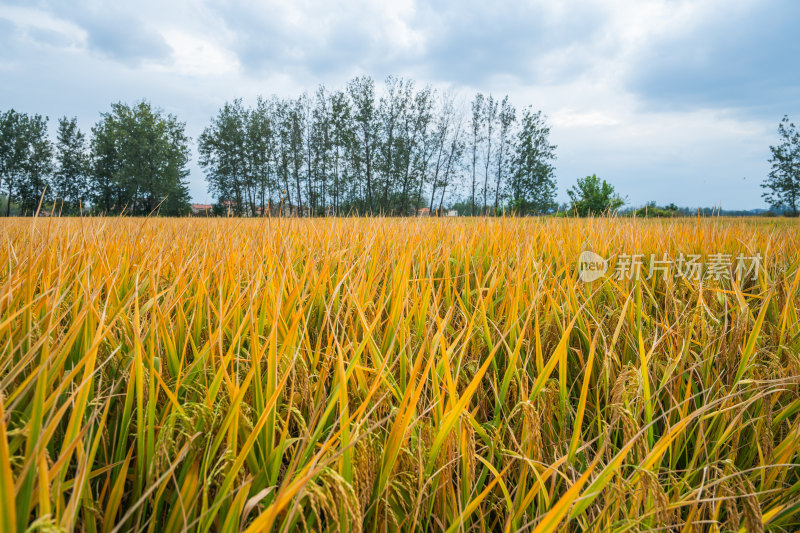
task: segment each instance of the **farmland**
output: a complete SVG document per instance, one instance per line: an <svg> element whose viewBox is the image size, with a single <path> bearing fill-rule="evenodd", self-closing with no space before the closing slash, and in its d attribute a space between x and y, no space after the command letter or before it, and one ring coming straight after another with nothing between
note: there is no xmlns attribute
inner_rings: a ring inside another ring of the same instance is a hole
<svg viewBox="0 0 800 533"><path fill-rule="evenodd" d="M275 219L52 218L0 220L0 530L171 531L363 531L750 530L793 530L800 524L800 234L796 220L684 218L665 221L609 218ZM642 275L615 275L614 268L592 283L580 280L576 259L586 249L606 258L642 255ZM651 268L651 254L660 260L698 254L723 269L693 277ZM760 258L755 268L739 271L736 257Z"/></svg>

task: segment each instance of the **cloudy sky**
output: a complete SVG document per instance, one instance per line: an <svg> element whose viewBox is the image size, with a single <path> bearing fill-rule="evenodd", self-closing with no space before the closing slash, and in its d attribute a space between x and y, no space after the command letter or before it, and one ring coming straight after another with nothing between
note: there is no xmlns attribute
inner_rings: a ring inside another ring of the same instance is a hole
<svg viewBox="0 0 800 533"><path fill-rule="evenodd" d="M53 120L60 115L76 116L86 131L114 101L134 102L143 98L186 122L188 132L195 140L223 102L238 97L252 102L258 94L292 96L323 83L335 89L357 74L369 74L379 81L391 73L454 92L466 101L477 91L509 95L517 108L530 104L548 115L559 159L556 164L560 201L576 178L595 173L613 183L633 206L652 200L690 206L720 206L731 209L764 207L759 184L769 171L769 145L776 143L776 126L784 113L800 121L800 40L795 36L800 22L800 2L793 0L560 0L508 3L464 0L450 2L289 0L283 1L16 1L0 0L0 107L45 114ZM209 201L201 170L192 163L191 190L196 201Z"/></svg>

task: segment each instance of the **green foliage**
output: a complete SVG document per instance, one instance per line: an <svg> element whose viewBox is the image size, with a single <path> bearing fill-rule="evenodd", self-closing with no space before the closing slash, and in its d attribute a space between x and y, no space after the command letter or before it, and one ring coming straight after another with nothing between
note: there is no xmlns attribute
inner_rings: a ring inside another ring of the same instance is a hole
<svg viewBox="0 0 800 533"><path fill-rule="evenodd" d="M555 208L556 185L552 163L555 159L555 145L551 145L549 141L550 130L541 111L533 112L530 107L523 111L520 129L516 136L515 153L512 161L511 180L509 184L509 205L511 210L520 214L539 214L548 212Z"/></svg>
<svg viewBox="0 0 800 533"><path fill-rule="evenodd" d="M90 162L85 135L79 129L76 118L62 117L59 121L58 127L55 159L56 165L52 181L54 197L61 202L57 209L63 214L75 214L86 208L87 195L89 190L89 182Z"/></svg>
<svg viewBox="0 0 800 533"><path fill-rule="evenodd" d="M221 108L209 127L199 136L198 147L200 155L199 164L206 169L206 177L210 192L218 197L220 201L230 201L235 203L236 215L242 215L244 182L247 180L246 171L245 139L246 135L245 126L248 119L247 114L239 98Z"/></svg>
<svg viewBox="0 0 800 533"><path fill-rule="evenodd" d="M4 189L12 202L5 202L5 214L10 216L12 204L18 207L20 214L33 215L41 205L43 211L55 210L59 215L86 212L87 203L95 213L122 213L146 216L158 208L160 214L181 215L189 212L189 196L186 182L189 157L188 139L184 132L185 125L171 115L164 115L145 101L132 106L118 103L92 128L92 138L87 151L86 137L79 129L75 118L59 119L55 152L47 133L47 116L21 114L13 110L0 113L0 189Z"/></svg>
<svg viewBox="0 0 800 533"><path fill-rule="evenodd" d="M260 98L255 107L245 107L240 99L225 104L199 138L200 161L211 193L219 202L229 202L234 214L245 216L282 212L305 215L362 214L414 215L420 207L439 212L470 183L470 214L491 214L506 210L512 176L516 176L517 211L528 213L544 212L553 207L555 187L550 163L555 147L544 142L549 132L540 113L528 121L529 130L523 134L527 153L517 158L517 113L507 96L500 101L479 95L474 103L472 122L466 123L457 108L451 92L436 93L431 87L417 88L412 80L389 76L380 95L371 77L362 76L349 81L344 90L328 91L323 85L311 96L305 93L294 99ZM518 174L513 174L514 162L519 160Z"/></svg>
<svg viewBox="0 0 800 533"><path fill-rule="evenodd" d="M27 119L26 129L27 151L21 179L17 193L21 208L24 213L35 213L42 204L52 198L52 192L49 186L49 178L53 170L53 164L52 160L53 150L52 144L47 135L47 118L39 115L33 115Z"/></svg>
<svg viewBox="0 0 800 533"><path fill-rule="evenodd" d="M644 207L634 209L627 214L631 216L650 218L660 218L682 216L694 214L688 210L679 208L676 204L672 203L665 206L658 206L655 201L652 201L647 203Z"/></svg>
<svg viewBox="0 0 800 533"><path fill-rule="evenodd" d="M93 197L96 208L101 211L145 216L157 211L163 215L181 215L189 212L189 197L187 184L189 153L188 140L184 132L185 126L172 115L165 115L143 100L133 106L121 103L113 104L111 112L103 114L102 118L92 130L93 174Z"/></svg>
<svg viewBox="0 0 800 533"><path fill-rule="evenodd" d="M372 176L374 164L375 139L377 135L377 119L376 114L374 82L370 77L362 76L348 82L347 91L352 103L355 135L355 143L353 147L354 163L356 167L363 171L365 179L365 207L368 212L372 213L374 209L373 196L373 180Z"/></svg>
<svg viewBox="0 0 800 533"><path fill-rule="evenodd" d="M528 108L520 121L508 95L501 99L477 94L472 106L472 121L467 123L451 92L416 86L414 81L389 75L381 92L371 77L363 76L351 80L342 90L329 91L322 85L312 96L305 92L296 98L260 97L252 108L238 99L225 103L198 139L198 149L208 188L222 212L242 217L281 213L309 216L380 214L408 217L424 207L438 213L469 189L470 215L507 213L534 214L547 213L555 207L554 146L548 143L549 129L542 114ZM59 119L55 152L46 137L47 119L9 111L0 115L0 187L23 212L32 214L42 199L44 208L64 215L79 214L181 215L190 213L188 187L189 142L182 122L142 101L132 105L117 103L92 127L90 136L80 131L75 117Z"/></svg>
<svg viewBox="0 0 800 533"><path fill-rule="evenodd" d="M613 186L593 174L584 178L579 178L576 185L567 191L571 201L570 211L580 216L586 216L599 215L615 211L625 204L625 200L616 194Z"/></svg>
<svg viewBox="0 0 800 533"><path fill-rule="evenodd" d="M516 109L510 104L508 96L505 96L500 105L499 118L500 132L499 130L498 152L496 164L496 175L494 195L494 207L493 211L497 213L501 207L502 194L501 187L504 182L504 175L508 163L504 156L507 156L512 147L511 128L516 119Z"/></svg>
<svg viewBox="0 0 800 533"><path fill-rule="evenodd" d="M12 110L0 113L0 188L5 188L8 197L12 201L6 203L5 215L10 216L11 203L17 202L23 213L35 213L41 199L46 200L50 195L48 188L48 178L52 170L52 146L47 136L47 118L40 115L29 115Z"/></svg>
<svg viewBox="0 0 800 533"><path fill-rule="evenodd" d="M771 170L767 178L761 186L767 190L762 195L766 202L774 209L787 211L791 216L797 216L800 199L800 135L794 123L789 122L788 116L784 116L778 127L780 142L777 146L770 146L771 156L769 160L771 164Z"/></svg>
<svg viewBox="0 0 800 533"><path fill-rule="evenodd" d="M477 165L478 163L478 144L483 142L483 115L484 97L482 93L477 93L474 98L471 104L471 109L472 113L471 118L470 129L472 141L471 150L471 170L472 174L471 185L470 206L468 214L473 216L477 213L476 208Z"/></svg>
<svg viewBox="0 0 800 533"><path fill-rule="evenodd" d="M486 99L483 108L483 115L482 119L485 127L485 145L484 166L483 199L482 203L483 209L483 214L487 213L489 204L488 199L488 193L490 181L490 170L494 137L493 133L496 131L497 109L498 103L491 93Z"/></svg>

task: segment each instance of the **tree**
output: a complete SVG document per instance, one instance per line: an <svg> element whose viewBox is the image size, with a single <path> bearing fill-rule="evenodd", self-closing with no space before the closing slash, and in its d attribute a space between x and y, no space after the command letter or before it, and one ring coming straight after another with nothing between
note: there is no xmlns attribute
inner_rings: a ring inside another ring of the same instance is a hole
<svg viewBox="0 0 800 533"><path fill-rule="evenodd" d="M24 124L27 119L26 115L21 114L12 109L0 114L0 191L4 184L7 190L6 203L6 216L10 215L11 199L14 193L17 180L22 172L26 154L26 137L24 133Z"/></svg>
<svg viewBox="0 0 800 533"><path fill-rule="evenodd" d="M625 202L623 198L616 194L613 186L593 174L584 178L578 178L577 184L567 192L571 200L571 210L580 216L592 216L614 211L620 208Z"/></svg>
<svg viewBox="0 0 800 533"><path fill-rule="evenodd" d="M380 171L380 187L382 194L378 201L380 211L387 213L391 212L390 199L390 192L398 177L399 161L402 157L403 141L400 126L401 117L405 114L409 91L409 86L400 78L388 76L385 82L386 89L384 96L380 98L377 114L378 120L378 167Z"/></svg>
<svg viewBox="0 0 800 533"><path fill-rule="evenodd" d="M314 159L315 147L315 124L311 99L305 91L300 97L298 101L298 111L301 124L302 151L303 155L301 166L305 165L305 189L308 206L308 214L314 214L317 200L316 189L315 185L316 177L315 171L316 167ZM298 181L298 192L300 186ZM302 176L298 177L302 180Z"/></svg>
<svg viewBox="0 0 800 533"><path fill-rule="evenodd" d="M185 132L185 123L180 122L171 114L161 121L165 136L160 138L160 144L163 152L160 152L161 160L155 174L158 187L151 189L150 201L163 201L160 210L162 214L172 216L189 214L191 197L189 191L187 179L189 174L188 165L190 158L189 139ZM151 211L156 207L150 204L146 207Z"/></svg>
<svg viewBox="0 0 800 533"><path fill-rule="evenodd" d="M289 137L289 152L291 160L291 168L294 181L298 214L302 216L303 210L302 187L301 183L304 160L304 153L303 149L304 145L305 121L304 116L305 108L303 100L303 95L291 103L288 116L290 136Z"/></svg>
<svg viewBox="0 0 800 533"><path fill-rule="evenodd" d="M92 204L92 210L101 213L107 213L113 211L119 192L114 180L117 172L118 161L112 128L110 121L102 121L91 128L92 134L90 141L90 177L88 187L88 195Z"/></svg>
<svg viewBox="0 0 800 533"><path fill-rule="evenodd" d="M248 181L252 182L255 190L260 215L264 215L266 207L272 210L273 198L273 191L280 186L276 182L275 164L276 138L275 101L269 101L259 97L255 108L247 113L245 140L245 160L247 169L246 173L252 177Z"/></svg>
<svg viewBox="0 0 800 533"><path fill-rule="evenodd" d="M517 127L516 111L507 96L501 100L477 94L471 106L472 120L457 110L452 92L438 93L428 86L417 90L412 80L389 76L379 95L371 77L359 77L350 81L343 90L328 92L323 85L314 93L290 99L259 98L255 107L244 107L240 99L224 105L199 139L200 163L204 169L210 192L222 202L229 201L236 214L246 216L279 202L295 214L412 214L422 207L442 209L454 195L463 194L472 214L498 212L508 204L521 213L546 211L552 208L555 188L551 163L555 147L546 142L549 131L540 114L529 113L527 129Z"/></svg>
<svg viewBox="0 0 800 533"><path fill-rule="evenodd" d="M789 211L793 217L798 215L798 204L800 200L800 135L794 123L789 122L788 116L784 116L778 127L778 131L781 142L776 146L769 146L772 156L769 160L772 168L767 178L761 186L768 190L761 195L771 207Z"/></svg>
<svg viewBox="0 0 800 533"><path fill-rule="evenodd" d="M47 136L47 118L37 114L32 116L12 110L0 114L0 187L4 184L7 191L6 216L10 215L12 201L18 202L23 213L35 214L41 199L47 199L49 194L49 177L52 171L52 145Z"/></svg>
<svg viewBox="0 0 800 533"><path fill-rule="evenodd" d="M204 170L209 190L221 203L232 202L234 213L240 217L243 213L245 190L246 159L245 132L246 113L239 98L230 103L226 102L212 121L211 125L204 130L198 139L199 163Z"/></svg>
<svg viewBox="0 0 800 533"><path fill-rule="evenodd" d="M290 184L290 170L292 143L292 124L291 120L292 110L292 101L283 99L276 102L275 111L275 118L277 131L276 140L278 153L275 159L277 178L281 185L281 194L280 201L281 207L286 206L290 212L293 208L292 195Z"/></svg>
<svg viewBox="0 0 800 533"><path fill-rule="evenodd" d="M189 154L188 137L184 134L185 126L172 115L165 115L143 100L133 106L121 103L113 104L111 112L102 114L102 118L92 130L93 190L97 208L103 211L127 212L136 215L149 215L158 208L161 214L173 216L187 213L189 209L189 196L187 183Z"/></svg>
<svg viewBox="0 0 800 533"><path fill-rule="evenodd" d="M418 194L416 200L412 201L413 192L416 185L420 191L423 186L431 152L429 151L430 125L433 120L434 90L427 86L416 92L410 105L410 109L406 116L407 120L405 146L405 175L402 188L400 209L402 214L413 214L420 205L420 195Z"/></svg>
<svg viewBox="0 0 800 533"><path fill-rule="evenodd" d="M540 111L533 112L530 107L523 111L519 130L516 136L511 166L510 179L508 186L510 198L509 207L518 214L539 214L548 212L555 207L555 199L556 185L552 163L555 159L555 145L551 145L549 141L550 129Z"/></svg>
<svg viewBox="0 0 800 533"><path fill-rule="evenodd" d="M516 110L509 102L507 94L502 101L499 115L500 131L497 161L497 171L495 191L494 213L498 212L501 185L504 169L504 153L506 152L509 141L509 134L511 126L516 119Z"/></svg>
<svg viewBox="0 0 800 533"><path fill-rule="evenodd" d="M455 117L455 123L453 132L448 143L449 147L443 172L440 185L441 189L441 195L438 209L441 213L443 209L445 195L448 185L454 180L453 177L457 175L458 169L461 167L465 144L461 137L462 126L462 122L460 114Z"/></svg>
<svg viewBox="0 0 800 533"><path fill-rule="evenodd" d="M346 158L349 149L354 145L355 137L351 113L351 106L346 94L342 91L338 91L329 96L330 104L331 138L333 182L332 201L333 214L338 215L341 205L346 193L347 179L348 175L347 171Z"/></svg>
<svg viewBox="0 0 800 533"><path fill-rule="evenodd" d="M52 158L53 154L52 144L47 135L47 118L37 114L30 117L25 121L25 135L27 145L26 156L22 168L23 172L18 187L18 197L21 209L23 213L35 214L42 202L51 199L51 193L49 179L53 170Z"/></svg>
<svg viewBox="0 0 800 533"><path fill-rule="evenodd" d="M447 141L456 117L453 97L451 93L446 93L441 96L441 106L432 140L434 152L436 154L431 186L431 198L429 206L429 210L432 212L434 208L434 204L437 188L447 184L444 176L448 161L448 148Z"/></svg>
<svg viewBox="0 0 800 533"><path fill-rule="evenodd" d="M315 95L314 108L312 112L312 133L311 138L312 142L314 175L316 186L315 210L319 214L327 214L329 187L329 168L332 148L331 135L331 101L324 85L320 85Z"/></svg>
<svg viewBox="0 0 800 533"><path fill-rule="evenodd" d="M353 107L353 117L358 132L359 156L363 162L365 168L366 188L366 206L369 213L373 213L373 181L372 176L375 139L377 135L376 128L376 117L374 81L369 77L363 76L353 79L348 85L348 91Z"/></svg>
<svg viewBox="0 0 800 533"><path fill-rule="evenodd" d="M79 129L76 118L62 117L59 121L57 134L56 155L56 166L53 178L53 192L56 199L62 201L61 210L64 214L78 213L85 202L88 189L89 159L85 136Z"/></svg>
<svg viewBox="0 0 800 533"><path fill-rule="evenodd" d="M485 141L486 140L485 170L483 192L483 209L485 214L488 206L487 197L489 182L489 170L491 161L492 149L492 145L494 126L497 116L498 104L490 93L484 107L484 123L486 127Z"/></svg>
<svg viewBox="0 0 800 533"><path fill-rule="evenodd" d="M476 175L477 167L477 162L478 146L482 139L483 110L484 100L483 94L477 92L471 105L472 115L471 125L472 143L471 151L472 155L471 169L472 175L470 205L470 215L474 216L475 212Z"/></svg>

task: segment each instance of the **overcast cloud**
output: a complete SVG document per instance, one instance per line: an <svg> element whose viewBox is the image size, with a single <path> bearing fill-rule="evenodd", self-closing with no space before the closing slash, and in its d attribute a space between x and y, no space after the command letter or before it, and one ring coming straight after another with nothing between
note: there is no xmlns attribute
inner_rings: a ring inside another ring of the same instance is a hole
<svg viewBox="0 0 800 533"><path fill-rule="evenodd" d="M769 145L776 143L776 124L785 113L800 121L800 40L795 36L800 20L800 2L793 0L591 0L495 3L474 1L432 2L396 1L172 2L0 1L0 108L47 114L53 126L60 115L77 116L86 131L114 101L146 100L186 121L189 135L196 139L224 101L239 97L252 102L258 94L294 96L321 83L338 88L354 75L369 74L379 81L391 73L453 91L467 101L476 90L509 95L517 108L530 104L548 114L558 157L556 166L561 201L577 177L595 173L613 183L636 206L650 200L691 206L764 207L759 184L768 172ZM191 192L197 201L209 200L201 170L192 163Z"/></svg>

